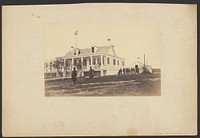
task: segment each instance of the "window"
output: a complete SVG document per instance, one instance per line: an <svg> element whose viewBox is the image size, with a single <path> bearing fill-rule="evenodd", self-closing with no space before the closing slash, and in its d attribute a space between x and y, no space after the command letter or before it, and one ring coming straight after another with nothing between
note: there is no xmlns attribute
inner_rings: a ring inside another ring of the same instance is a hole
<svg viewBox="0 0 200 138"><path fill-rule="evenodd" d="M91 59L89 59L89 65L91 65Z"/></svg>
<svg viewBox="0 0 200 138"><path fill-rule="evenodd" d="M116 61L117 60L113 59L113 65L116 65Z"/></svg>
<svg viewBox="0 0 200 138"><path fill-rule="evenodd" d="M87 60L85 59L83 59L83 66L87 66Z"/></svg>
<svg viewBox="0 0 200 138"><path fill-rule="evenodd" d="M122 61L122 66L124 66L124 61Z"/></svg>
<svg viewBox="0 0 200 138"><path fill-rule="evenodd" d="M66 60L65 65L65 66L69 66L70 64L68 60Z"/></svg>
<svg viewBox="0 0 200 138"><path fill-rule="evenodd" d="M74 62L75 67L77 62L75 59Z"/></svg>
<svg viewBox="0 0 200 138"><path fill-rule="evenodd" d="M82 51L78 50L78 54L80 54L80 52Z"/></svg>
<svg viewBox="0 0 200 138"><path fill-rule="evenodd" d="M118 65L119 67L119 60L117 60Z"/></svg>
<svg viewBox="0 0 200 138"><path fill-rule="evenodd" d="M103 64L104 66L104 62L105 58L103 56L102 59Z"/></svg>
<svg viewBox="0 0 200 138"><path fill-rule="evenodd" d="M101 58L97 58L97 64L101 65Z"/></svg>
<svg viewBox="0 0 200 138"><path fill-rule="evenodd" d="M78 61L76 66L77 66L78 69L82 69L82 65L81 60L76 60Z"/></svg>
<svg viewBox="0 0 200 138"><path fill-rule="evenodd" d="M94 53L94 47L92 47L92 53Z"/></svg>
<svg viewBox="0 0 200 138"><path fill-rule="evenodd" d="M95 66L96 62L96 58L93 58L93 63Z"/></svg>
<svg viewBox="0 0 200 138"><path fill-rule="evenodd" d="M107 58L107 64L110 64L109 58Z"/></svg>

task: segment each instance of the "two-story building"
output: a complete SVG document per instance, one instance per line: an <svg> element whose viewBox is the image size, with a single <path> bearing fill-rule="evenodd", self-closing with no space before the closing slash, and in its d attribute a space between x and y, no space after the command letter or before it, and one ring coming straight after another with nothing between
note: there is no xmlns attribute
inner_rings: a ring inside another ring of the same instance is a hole
<svg viewBox="0 0 200 138"><path fill-rule="evenodd" d="M73 46L73 50L69 51L64 57L61 58L64 60L64 66L68 72L72 71L73 67L76 67L79 73L78 76L88 76L90 67L92 67L93 68L95 72L95 76L101 76L112 75L117 74L117 73L119 69L124 67L125 65L125 59L117 56L115 52L113 44L109 46L92 46L89 48L81 49L74 47Z"/></svg>

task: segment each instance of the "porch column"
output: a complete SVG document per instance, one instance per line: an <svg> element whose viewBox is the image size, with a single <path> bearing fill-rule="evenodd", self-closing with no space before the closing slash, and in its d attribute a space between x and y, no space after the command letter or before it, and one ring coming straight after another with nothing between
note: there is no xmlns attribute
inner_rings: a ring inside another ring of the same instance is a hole
<svg viewBox="0 0 200 138"><path fill-rule="evenodd" d="M103 67L103 55L100 56L101 67Z"/></svg>
<svg viewBox="0 0 200 138"><path fill-rule="evenodd" d="M93 63L92 56L90 56L91 64L92 67Z"/></svg>
<svg viewBox="0 0 200 138"><path fill-rule="evenodd" d="M63 59L64 61L64 67L66 66L66 62L65 64L66 60L67 59Z"/></svg>
<svg viewBox="0 0 200 138"><path fill-rule="evenodd" d="M80 76L83 76L83 57L81 57L81 72Z"/></svg>
<svg viewBox="0 0 200 138"><path fill-rule="evenodd" d="M107 58L108 57L104 56L105 61L104 59L104 65L107 65Z"/></svg>
<svg viewBox="0 0 200 138"><path fill-rule="evenodd" d="M100 59L101 67L100 65L101 72L101 76L103 76L103 58L102 60L103 56L101 54Z"/></svg>
<svg viewBox="0 0 200 138"><path fill-rule="evenodd" d="M66 69L65 71L66 67L65 69L66 63L65 64L66 60L67 59L63 59L64 61L63 67L64 69L63 75L65 78L66 74Z"/></svg>
<svg viewBox="0 0 200 138"><path fill-rule="evenodd" d="M81 65L83 65L83 57L81 57Z"/></svg>
<svg viewBox="0 0 200 138"><path fill-rule="evenodd" d="M72 58L72 65L71 63L72 67L71 67L73 71L74 62L74 58Z"/></svg>

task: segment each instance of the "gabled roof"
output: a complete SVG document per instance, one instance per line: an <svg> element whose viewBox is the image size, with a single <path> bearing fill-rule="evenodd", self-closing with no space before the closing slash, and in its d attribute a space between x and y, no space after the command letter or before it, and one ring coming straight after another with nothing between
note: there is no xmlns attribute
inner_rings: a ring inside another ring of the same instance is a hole
<svg viewBox="0 0 200 138"><path fill-rule="evenodd" d="M90 48L86 48L84 49L79 49L80 51L80 55L84 55L90 53ZM74 54L73 50L71 50L63 57L69 57L74 55Z"/></svg>
<svg viewBox="0 0 200 138"><path fill-rule="evenodd" d="M115 51L114 52L113 46L95 46L97 49L95 53L104 53L104 54L108 53L109 49L111 49L112 47L112 50L115 56L116 56ZM77 49L80 50L80 54L78 55L90 55L91 53L91 48L87 48L83 49ZM69 57L74 56L74 51L72 50L68 52L63 58L65 58Z"/></svg>
<svg viewBox="0 0 200 138"><path fill-rule="evenodd" d="M74 56L73 55L73 51L69 51L64 57Z"/></svg>
<svg viewBox="0 0 200 138"><path fill-rule="evenodd" d="M96 52L97 53L107 53L111 47L112 46L101 46L100 48L99 46Z"/></svg>

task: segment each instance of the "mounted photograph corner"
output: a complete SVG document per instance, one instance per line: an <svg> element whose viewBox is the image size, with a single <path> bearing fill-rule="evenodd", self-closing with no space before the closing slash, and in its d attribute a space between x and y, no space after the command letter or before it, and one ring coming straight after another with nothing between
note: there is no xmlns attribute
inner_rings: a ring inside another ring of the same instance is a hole
<svg viewBox="0 0 200 138"><path fill-rule="evenodd" d="M50 23L45 28L45 53L44 70L45 92L45 96L161 96L161 80L160 59L159 36L151 34L159 32L159 27L151 28L147 28L144 23L141 25L137 22L132 24L130 23L119 24L106 23ZM126 27L122 28L126 24L130 24L130 28ZM155 24L151 25L155 27ZM96 26L97 30L94 30Z"/></svg>

